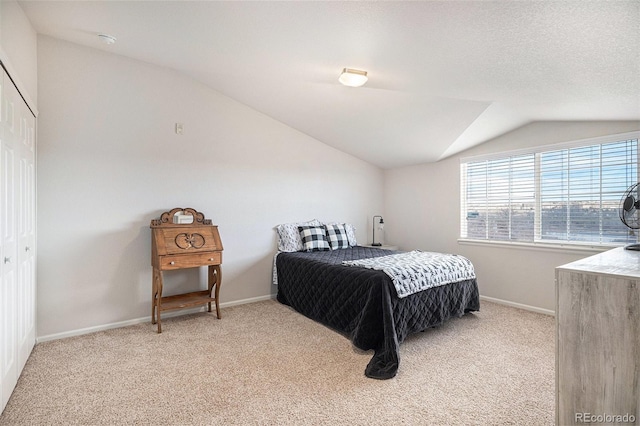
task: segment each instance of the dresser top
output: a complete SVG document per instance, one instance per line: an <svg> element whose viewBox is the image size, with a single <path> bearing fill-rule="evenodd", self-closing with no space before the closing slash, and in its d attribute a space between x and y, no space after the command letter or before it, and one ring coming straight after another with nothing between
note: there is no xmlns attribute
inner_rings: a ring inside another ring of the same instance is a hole
<svg viewBox="0 0 640 426"><path fill-rule="evenodd" d="M625 250L624 248L620 247L567 264L558 267L558 269L568 270L572 270L597 274L603 274L621 276L626 276L634 278L640 278L640 251Z"/></svg>

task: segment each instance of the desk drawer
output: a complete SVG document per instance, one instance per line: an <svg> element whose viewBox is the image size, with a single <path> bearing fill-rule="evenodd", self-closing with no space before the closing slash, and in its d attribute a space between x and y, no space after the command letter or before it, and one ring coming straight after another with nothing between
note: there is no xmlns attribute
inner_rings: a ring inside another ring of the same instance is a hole
<svg viewBox="0 0 640 426"><path fill-rule="evenodd" d="M206 252L204 253L196 253L185 255L172 255L162 256L160 259L160 269L165 270L179 269L221 264L221 252Z"/></svg>

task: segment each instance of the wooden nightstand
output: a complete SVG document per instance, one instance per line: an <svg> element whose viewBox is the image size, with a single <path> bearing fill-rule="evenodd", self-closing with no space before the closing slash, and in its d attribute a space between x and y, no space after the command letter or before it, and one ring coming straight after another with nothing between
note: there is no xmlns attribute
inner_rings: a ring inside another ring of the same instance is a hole
<svg viewBox="0 0 640 426"><path fill-rule="evenodd" d="M215 302L217 319L220 319L219 294L221 283L222 243L216 226L212 224L210 219L206 219L202 213L190 208L175 208L168 212L164 212L159 219L152 220L150 225L152 232L152 257L151 261L153 268L152 291L152 323L158 325L158 333L162 333L161 322L161 312L171 310L188 308L208 304L208 312L212 311L211 302ZM208 290L199 291L163 297L163 271L199 267L208 266ZM190 223L180 223L186 220L190 220Z"/></svg>

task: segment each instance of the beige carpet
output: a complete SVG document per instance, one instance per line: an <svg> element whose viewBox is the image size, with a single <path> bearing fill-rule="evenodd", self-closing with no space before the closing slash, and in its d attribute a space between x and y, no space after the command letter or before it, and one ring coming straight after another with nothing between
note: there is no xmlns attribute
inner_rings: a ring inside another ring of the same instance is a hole
<svg viewBox="0 0 640 426"><path fill-rule="evenodd" d="M373 353L356 350L347 338L306 318L273 300L222 309L221 321L206 312L163 320L163 333L159 335L151 324L141 324L37 345L0 420L0 425L324 425L549 425L554 423L554 318L483 301L480 312L452 320L443 326L410 336L402 345L400 371L394 379L381 381L366 378L363 372Z"/></svg>

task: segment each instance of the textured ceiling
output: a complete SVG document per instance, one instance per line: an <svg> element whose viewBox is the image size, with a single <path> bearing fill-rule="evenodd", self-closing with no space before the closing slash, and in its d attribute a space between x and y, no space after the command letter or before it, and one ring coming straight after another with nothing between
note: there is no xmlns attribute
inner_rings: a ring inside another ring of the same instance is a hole
<svg viewBox="0 0 640 426"><path fill-rule="evenodd" d="M38 33L177 70L218 91L331 146L383 168L436 161L536 120L640 120L640 1L495 1L358 2L66 1L20 1L21 6ZM336 79L344 66L369 71L369 82L361 88L342 87ZM107 46L99 41L97 33L109 33L117 38L117 44Z"/></svg>

